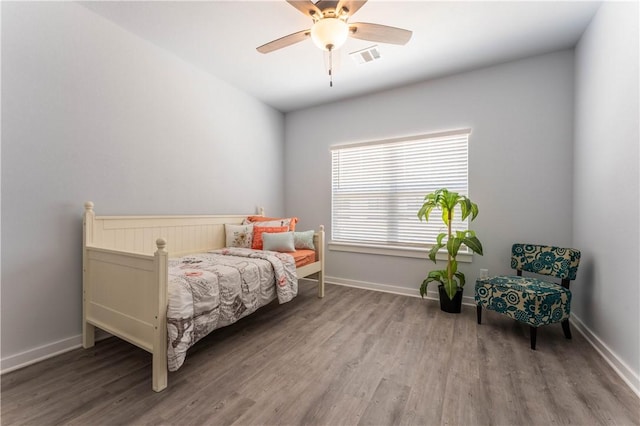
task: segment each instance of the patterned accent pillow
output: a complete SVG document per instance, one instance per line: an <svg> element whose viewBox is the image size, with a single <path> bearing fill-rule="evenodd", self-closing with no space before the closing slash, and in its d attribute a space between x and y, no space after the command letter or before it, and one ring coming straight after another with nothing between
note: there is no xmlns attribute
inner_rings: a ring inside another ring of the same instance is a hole
<svg viewBox="0 0 640 426"><path fill-rule="evenodd" d="M263 250L282 252L291 252L295 251L294 242L294 233L290 231L289 232L273 233L264 232L262 235L263 241Z"/></svg>
<svg viewBox="0 0 640 426"><path fill-rule="evenodd" d="M289 228L287 226L277 227L265 227L254 225L253 228L253 239L252 243L251 248L257 250L263 250L263 233L267 232L268 233L279 233L288 231Z"/></svg>
<svg viewBox="0 0 640 426"><path fill-rule="evenodd" d="M308 231L296 232L293 233L295 249L308 249L315 250L313 239L315 232L313 229Z"/></svg>
<svg viewBox="0 0 640 426"><path fill-rule="evenodd" d="M284 218L280 218L260 216L256 215L257 216L249 216L245 219L245 223L253 223L260 222L259 226L288 226L290 231L295 231L295 227L298 220L297 217ZM268 221L268 225L264 223Z"/></svg>
<svg viewBox="0 0 640 426"><path fill-rule="evenodd" d="M253 239L253 232L254 224L244 225L225 224L226 247L232 247L251 248Z"/></svg>

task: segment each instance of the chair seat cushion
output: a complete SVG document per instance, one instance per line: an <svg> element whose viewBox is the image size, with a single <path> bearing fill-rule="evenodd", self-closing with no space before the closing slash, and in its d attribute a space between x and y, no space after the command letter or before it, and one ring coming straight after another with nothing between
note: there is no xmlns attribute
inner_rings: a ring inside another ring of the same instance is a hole
<svg viewBox="0 0 640 426"><path fill-rule="evenodd" d="M569 318L570 312L571 292L559 284L534 278L517 276L498 276L493 278L477 279L475 289L475 299L478 306L501 313L519 321L535 327L563 321Z"/></svg>

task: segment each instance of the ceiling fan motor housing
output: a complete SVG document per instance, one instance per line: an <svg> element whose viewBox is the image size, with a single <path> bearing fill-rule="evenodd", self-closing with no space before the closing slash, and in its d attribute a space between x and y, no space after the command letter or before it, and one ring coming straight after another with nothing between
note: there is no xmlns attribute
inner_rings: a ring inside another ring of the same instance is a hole
<svg viewBox="0 0 640 426"><path fill-rule="evenodd" d="M338 18L324 18L317 21L311 28L311 37L313 41L320 49L329 50L339 49L346 41L349 33L349 29L346 22Z"/></svg>

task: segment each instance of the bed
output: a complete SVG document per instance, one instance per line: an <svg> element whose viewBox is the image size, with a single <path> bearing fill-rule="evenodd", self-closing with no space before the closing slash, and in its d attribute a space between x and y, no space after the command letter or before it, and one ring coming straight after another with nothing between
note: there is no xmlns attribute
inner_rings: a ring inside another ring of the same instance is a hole
<svg viewBox="0 0 640 426"><path fill-rule="evenodd" d="M176 278L176 268L185 270L185 275L189 275L190 263L219 257L224 265L235 269L236 255L259 258L259 262L269 261L266 257L279 258L290 263L290 258L267 250L262 253L244 249L226 247L225 226L242 225L251 215L125 216L95 216L93 202L86 202L83 221L83 348L94 347L96 327L152 353L152 389L158 393L168 385L169 358L174 368L182 363L175 364L176 341L175 334L183 331L167 313L170 308L169 286ZM298 278L309 278L317 280L318 298L324 297L324 229L322 225L313 234L315 256L310 257L303 266L293 265L293 274ZM283 303L291 298L291 289L280 283L275 276L273 295L266 290L249 310L238 314L234 321L277 298ZM264 281L264 273L255 268L255 273ZM229 318L219 320L221 326L227 325ZM280 286L285 293L281 300ZM182 345L185 354L188 346Z"/></svg>

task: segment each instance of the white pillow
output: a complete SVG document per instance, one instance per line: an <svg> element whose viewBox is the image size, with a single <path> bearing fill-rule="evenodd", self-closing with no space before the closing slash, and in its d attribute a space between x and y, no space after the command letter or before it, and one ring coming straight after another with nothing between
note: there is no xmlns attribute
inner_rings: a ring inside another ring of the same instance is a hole
<svg viewBox="0 0 640 426"><path fill-rule="evenodd" d="M308 230L310 231L294 232L294 245L296 249L308 249L315 250L315 245L314 247L313 239L315 232L314 230Z"/></svg>
<svg viewBox="0 0 640 426"><path fill-rule="evenodd" d="M283 252L291 252L295 251L294 240L293 232L289 232L271 233L266 232L262 234L263 242L263 250Z"/></svg>
<svg viewBox="0 0 640 426"><path fill-rule="evenodd" d="M225 224L226 247L233 247L250 248L252 247L253 231L253 224L243 225Z"/></svg>

